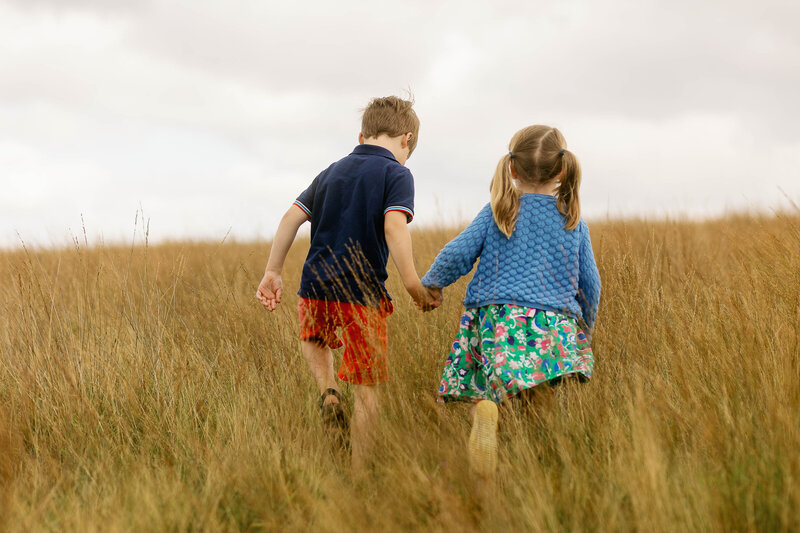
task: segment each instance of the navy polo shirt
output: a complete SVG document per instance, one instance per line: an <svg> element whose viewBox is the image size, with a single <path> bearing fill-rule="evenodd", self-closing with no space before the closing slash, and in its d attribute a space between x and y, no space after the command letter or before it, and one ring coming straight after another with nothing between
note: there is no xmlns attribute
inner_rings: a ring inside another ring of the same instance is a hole
<svg viewBox="0 0 800 533"><path fill-rule="evenodd" d="M384 231L384 215L391 210L406 213L409 223L413 217L414 184L411 172L397 161L389 150L375 145L363 144L356 147L351 154L333 164L317 176L306 190L302 192L294 203L311 218L311 239L309 252L303 268L299 297L354 303L378 308L382 299L390 299L384 283L388 276L386 269L389 253Z"/></svg>

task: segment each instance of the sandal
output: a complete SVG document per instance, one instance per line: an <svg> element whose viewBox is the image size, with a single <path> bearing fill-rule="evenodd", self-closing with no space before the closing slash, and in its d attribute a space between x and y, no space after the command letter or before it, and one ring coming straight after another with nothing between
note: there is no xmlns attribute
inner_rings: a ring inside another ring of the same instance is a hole
<svg viewBox="0 0 800 533"><path fill-rule="evenodd" d="M330 427L345 430L348 426L348 422L343 403L343 399L339 391L332 388L328 388L321 395L319 402L320 413L324 424ZM332 403L325 405L326 398L332 395L338 399L339 403Z"/></svg>

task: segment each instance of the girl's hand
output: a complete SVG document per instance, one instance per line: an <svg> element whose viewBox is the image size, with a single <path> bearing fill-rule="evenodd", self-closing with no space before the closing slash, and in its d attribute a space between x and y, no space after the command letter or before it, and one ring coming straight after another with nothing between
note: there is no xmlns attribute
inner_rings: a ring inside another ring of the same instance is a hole
<svg viewBox="0 0 800 533"><path fill-rule="evenodd" d="M282 293L282 283L281 274L267 270L259 285L255 295L257 300L269 311L274 311L281 301Z"/></svg>

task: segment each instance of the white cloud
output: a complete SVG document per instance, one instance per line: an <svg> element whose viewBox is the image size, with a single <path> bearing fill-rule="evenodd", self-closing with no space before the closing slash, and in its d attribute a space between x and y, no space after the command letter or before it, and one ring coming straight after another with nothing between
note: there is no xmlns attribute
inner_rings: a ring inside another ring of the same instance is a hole
<svg viewBox="0 0 800 533"><path fill-rule="evenodd" d="M587 215L693 212L717 213L726 208L766 207L784 201L778 188L799 199L800 108L795 101L800 82L800 38L794 27L800 6L792 2L684 2L594 3L578 0L545 5L513 2L407 2L400 10L372 2L309 3L176 1L101 2L94 0L0 1L0 179L6 193L0 198L0 244L15 232L56 241L84 215L91 232L113 239L128 235L139 204L150 215L152 237L221 237L228 229L239 238L268 237L291 200L318 172L355 146L362 108L370 97L413 89L422 123L420 145L408 164L417 178L417 222L423 224L469 217L488 200L488 181L513 132L527 124L546 123L560 127L584 166L583 206Z"/></svg>

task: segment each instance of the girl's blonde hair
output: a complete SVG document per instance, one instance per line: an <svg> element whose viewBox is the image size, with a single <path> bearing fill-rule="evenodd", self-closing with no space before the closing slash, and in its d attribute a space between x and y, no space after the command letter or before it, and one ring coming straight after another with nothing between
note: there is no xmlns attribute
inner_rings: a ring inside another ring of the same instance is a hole
<svg viewBox="0 0 800 533"><path fill-rule="evenodd" d="M581 178L581 171L579 163L575 155L566 149L566 140L558 129L542 125L534 125L519 130L511 139L508 153L502 157L498 164L490 186L491 198L491 207L496 224L505 235L510 238L515 226L520 210L520 194L513 182L511 172L512 164L518 180L533 185L543 184L559 177L560 179L556 194L558 211L565 217L564 229L573 230L580 220L580 208L578 192Z"/></svg>

